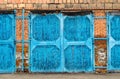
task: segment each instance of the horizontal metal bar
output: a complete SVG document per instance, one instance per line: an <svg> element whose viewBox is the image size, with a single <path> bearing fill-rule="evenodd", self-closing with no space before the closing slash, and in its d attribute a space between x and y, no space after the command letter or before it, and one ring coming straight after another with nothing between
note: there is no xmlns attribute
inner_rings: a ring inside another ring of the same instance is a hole
<svg viewBox="0 0 120 79"><path fill-rule="evenodd" d="M22 40L16 40L16 43L22 43ZM29 43L29 41L28 40L24 40L24 43Z"/></svg>
<svg viewBox="0 0 120 79"><path fill-rule="evenodd" d="M16 16L16 19L23 19L23 16ZM28 16L24 16L24 19L28 19Z"/></svg>
<svg viewBox="0 0 120 79"><path fill-rule="evenodd" d="M95 66L95 68L108 68L105 66Z"/></svg>
<svg viewBox="0 0 120 79"><path fill-rule="evenodd" d="M95 16L95 19L106 19L106 16Z"/></svg>
<svg viewBox="0 0 120 79"><path fill-rule="evenodd" d="M107 40L107 38L93 38L96 40Z"/></svg>
<svg viewBox="0 0 120 79"><path fill-rule="evenodd" d="M18 69L22 70L22 67L15 67ZM30 67L24 67L24 69L28 69Z"/></svg>
<svg viewBox="0 0 120 79"><path fill-rule="evenodd" d="M68 45L85 45L85 42L67 42Z"/></svg>
<svg viewBox="0 0 120 79"><path fill-rule="evenodd" d="M22 58L17 58L18 60L22 60ZM28 58L24 58L24 60L28 60Z"/></svg>

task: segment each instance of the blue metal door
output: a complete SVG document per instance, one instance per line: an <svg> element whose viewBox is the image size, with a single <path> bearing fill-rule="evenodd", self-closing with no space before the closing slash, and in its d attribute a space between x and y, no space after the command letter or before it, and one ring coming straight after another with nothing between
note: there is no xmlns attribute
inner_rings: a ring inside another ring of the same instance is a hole
<svg viewBox="0 0 120 79"><path fill-rule="evenodd" d="M15 42L14 44L15 38L15 18L14 14L0 14L0 73L11 73L15 72L16 61L15 60Z"/></svg>
<svg viewBox="0 0 120 79"><path fill-rule="evenodd" d="M117 15L113 13L109 13L111 14L108 14L108 21L107 19L108 25L108 33L109 37L108 35L109 39L108 44L108 50L109 48L108 53L108 70L120 70L120 15Z"/></svg>
<svg viewBox="0 0 120 79"><path fill-rule="evenodd" d="M93 16L92 14L83 16L77 15L79 16L66 16L62 14L48 14L44 15L40 14L35 14L31 13L30 16L30 54L29 59L30 63L29 70L32 72L79 72L86 71L86 72L95 70L94 69L94 60L92 40L93 40Z"/></svg>
<svg viewBox="0 0 120 79"><path fill-rule="evenodd" d="M30 68L29 68L31 72L60 72L61 70L61 55L60 40L61 40L60 37L60 21L58 17L57 18L57 14L48 14L44 16L40 14L31 14L30 20L31 22L31 26L30 30L31 30L30 34L31 38L30 45L31 49L30 47Z"/></svg>
<svg viewBox="0 0 120 79"><path fill-rule="evenodd" d="M65 16L64 21L64 54L65 62L64 60L65 64L65 71L70 72L84 72L82 71L87 72L92 71L94 70L94 66L93 61L94 63L93 47L93 23L94 25L93 21L93 17L92 14L88 14L90 15L79 16L81 15L73 16Z"/></svg>

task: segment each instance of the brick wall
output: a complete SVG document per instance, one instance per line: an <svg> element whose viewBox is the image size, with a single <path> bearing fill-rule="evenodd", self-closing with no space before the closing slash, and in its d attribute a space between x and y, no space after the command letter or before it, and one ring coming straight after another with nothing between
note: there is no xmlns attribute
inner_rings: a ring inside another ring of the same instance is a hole
<svg viewBox="0 0 120 79"><path fill-rule="evenodd" d="M26 9L68 9L72 10L73 9L77 10L86 9L93 9L94 15L95 16L105 16L106 14L104 9L112 10L119 9L120 9L120 0L0 0L0 10L13 9L22 9L24 7ZM95 33L95 37L103 38L106 37L106 19L95 19L94 22ZM105 53L107 56L107 52L106 41L95 41L95 47L96 45L95 52L95 65L98 66L106 66L106 61L105 59L105 63L100 63L98 60L98 56L99 58L97 51L98 53L98 50L102 48L105 49ZM16 24L17 30L17 40L21 40L22 36L21 38L22 29L21 31L22 22L19 20L18 19ZM29 22L25 21L25 40L29 39L28 38L28 23ZM21 44L17 44L17 52L21 52L22 50ZM25 45L25 54L27 57L28 53L28 45ZM19 59L15 60L17 61L17 66L18 68L21 64L21 60ZM17 10L17 16L20 16L22 12L20 11L22 10ZM26 63L27 60L25 60L25 67L29 66L28 65L28 63ZM17 55L21 55L21 53L17 53Z"/></svg>
<svg viewBox="0 0 120 79"><path fill-rule="evenodd" d="M20 9L24 7L26 9L120 9L120 0L0 0L0 9Z"/></svg>

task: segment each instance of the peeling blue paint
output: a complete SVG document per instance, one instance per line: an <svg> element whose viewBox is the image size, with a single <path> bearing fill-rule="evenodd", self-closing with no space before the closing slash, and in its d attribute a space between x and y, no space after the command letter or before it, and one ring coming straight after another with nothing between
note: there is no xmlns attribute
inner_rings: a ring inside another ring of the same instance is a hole
<svg viewBox="0 0 120 79"><path fill-rule="evenodd" d="M57 14L48 14L44 15L38 14L32 14L31 12L29 20L30 24L30 35L29 37L30 41L29 46L30 44L30 49L29 62L30 66L29 68L30 72L84 72L94 71L94 61L93 42L93 36L94 38L93 31L93 16L92 14L81 16L82 15L72 16L68 16L61 14L63 13Z"/></svg>
<svg viewBox="0 0 120 79"><path fill-rule="evenodd" d="M109 51L108 54L108 70L112 71L115 70L120 70L120 15L116 15L108 14L107 17L108 15L107 19L108 27L108 39L109 37L108 46Z"/></svg>
<svg viewBox="0 0 120 79"><path fill-rule="evenodd" d="M11 73L15 72L16 63L15 56L15 47L16 49L15 45L14 40L15 42L15 15L13 14L0 14L0 73Z"/></svg>

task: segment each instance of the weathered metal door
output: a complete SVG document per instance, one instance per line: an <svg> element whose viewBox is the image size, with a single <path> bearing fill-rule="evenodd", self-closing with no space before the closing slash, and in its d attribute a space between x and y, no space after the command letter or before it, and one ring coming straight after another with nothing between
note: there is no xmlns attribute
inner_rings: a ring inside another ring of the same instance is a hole
<svg viewBox="0 0 120 79"><path fill-rule="evenodd" d="M44 15L40 14L35 14L31 13L30 16L30 40L30 56L29 60L30 62L30 66L29 70L32 72L79 72L86 71L86 72L95 70L94 69L94 63L92 39L93 39L93 18L92 14L81 16L82 15L72 16L66 16L62 14L48 14Z"/></svg>
<svg viewBox="0 0 120 79"><path fill-rule="evenodd" d="M120 17L119 13L112 13L108 14L108 21L107 19L108 23L108 36L109 34L108 38L109 36L108 46L109 50L108 51L108 70L120 70Z"/></svg>
<svg viewBox="0 0 120 79"><path fill-rule="evenodd" d="M31 47L30 52L30 71L33 72L56 72L61 70L61 56L60 39L60 21L56 14L49 14L44 16L40 14L31 14L31 19L30 17L31 21L31 39L30 43Z"/></svg>
<svg viewBox="0 0 120 79"><path fill-rule="evenodd" d="M93 47L92 43L93 41L93 16L90 14L82 16L79 15L75 16L65 16L64 21L64 56L65 62L64 60L65 64L65 71L70 72L84 72L82 71L86 72L95 70L94 69L94 67L93 60L94 62Z"/></svg>
<svg viewBox="0 0 120 79"><path fill-rule="evenodd" d="M15 15L13 14L0 14L0 73L10 73L15 72L16 61L15 60L15 42L14 44L15 40Z"/></svg>

